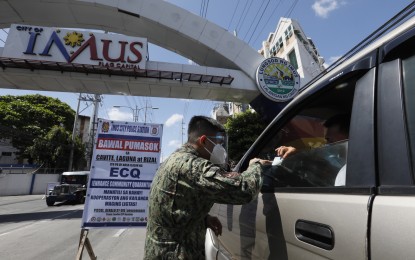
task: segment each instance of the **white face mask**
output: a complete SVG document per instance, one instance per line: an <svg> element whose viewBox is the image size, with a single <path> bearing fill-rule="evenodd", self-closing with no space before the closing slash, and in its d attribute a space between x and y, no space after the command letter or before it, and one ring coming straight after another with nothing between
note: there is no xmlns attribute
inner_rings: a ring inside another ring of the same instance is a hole
<svg viewBox="0 0 415 260"><path fill-rule="evenodd" d="M213 144L215 144L214 148L213 148L212 152L205 148L210 154L210 161L214 164L216 164L222 166L226 164L227 153L225 149L222 145L218 144L216 144L212 141L208 138L207 139Z"/></svg>

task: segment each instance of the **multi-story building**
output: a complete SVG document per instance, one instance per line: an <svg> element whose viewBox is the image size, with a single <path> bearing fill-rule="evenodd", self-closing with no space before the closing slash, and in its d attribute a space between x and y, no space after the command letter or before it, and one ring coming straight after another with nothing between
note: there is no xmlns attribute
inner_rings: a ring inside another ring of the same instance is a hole
<svg viewBox="0 0 415 260"><path fill-rule="evenodd" d="M300 85L302 87L313 78L323 71L325 70L324 65L324 59L319 55L318 51L310 37L306 36L299 23L295 20L288 18L280 18L279 22L276 28L275 32L270 33L267 39L262 43L262 47L259 51L265 58L278 57L289 61L297 70L301 78Z"/></svg>
<svg viewBox="0 0 415 260"><path fill-rule="evenodd" d="M298 22L289 18L280 18L279 22L276 28L275 32L271 32L266 40L262 44L262 48L258 51L266 58L277 57L289 61L297 70L301 78L300 83L300 88L302 87L317 75L325 70L324 65L324 60L320 55L311 38L307 37ZM224 118L245 111L249 108L249 104L233 103L225 103L221 104L217 104L213 110L214 118L226 122Z"/></svg>

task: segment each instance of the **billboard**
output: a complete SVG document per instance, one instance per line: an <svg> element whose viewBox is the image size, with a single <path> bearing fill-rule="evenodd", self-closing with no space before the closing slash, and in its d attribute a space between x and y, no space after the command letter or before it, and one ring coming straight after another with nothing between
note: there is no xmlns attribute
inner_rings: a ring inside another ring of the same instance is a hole
<svg viewBox="0 0 415 260"><path fill-rule="evenodd" d="M12 24L2 54L3 57L39 61L69 63L98 66L102 67L134 69L145 69L147 57L148 57L147 39L116 34L110 34L93 31L86 31L78 29L64 29L39 26Z"/></svg>
<svg viewBox="0 0 415 260"><path fill-rule="evenodd" d="M162 124L151 124L104 120L99 120L91 167L90 179L88 183L86 200L82 223L82 228L91 228L112 227L121 228L146 226L148 213L148 198L151 184L160 162L162 128Z"/></svg>

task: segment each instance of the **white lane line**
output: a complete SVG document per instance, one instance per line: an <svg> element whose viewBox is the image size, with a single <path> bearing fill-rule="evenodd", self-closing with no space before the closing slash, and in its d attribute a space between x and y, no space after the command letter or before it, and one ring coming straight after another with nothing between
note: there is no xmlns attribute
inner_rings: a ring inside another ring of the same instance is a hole
<svg viewBox="0 0 415 260"><path fill-rule="evenodd" d="M113 237L117 237L121 236L122 233L125 232L126 229L121 229L114 235L113 236Z"/></svg>
<svg viewBox="0 0 415 260"><path fill-rule="evenodd" d="M0 233L0 237L4 235L6 235L12 232L6 232L1 234Z"/></svg>
<svg viewBox="0 0 415 260"><path fill-rule="evenodd" d="M28 223L28 224L17 228L11 231L3 233L0 233L0 237L14 232L16 231L20 231L21 230L29 227L30 226L35 225L57 219L74 213L75 212L69 212L55 217L50 219L43 220L39 220L34 222Z"/></svg>

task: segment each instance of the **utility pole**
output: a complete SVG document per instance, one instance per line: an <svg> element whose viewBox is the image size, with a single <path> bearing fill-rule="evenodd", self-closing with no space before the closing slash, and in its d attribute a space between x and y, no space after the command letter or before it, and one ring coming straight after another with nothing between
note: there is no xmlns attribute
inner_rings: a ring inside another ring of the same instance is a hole
<svg viewBox="0 0 415 260"><path fill-rule="evenodd" d="M74 121L72 136L71 143L71 148L70 152L69 161L68 171L72 171L73 165L74 146L74 145L77 129L77 125L79 113L80 104L81 100L81 94L82 96L81 92L79 95L77 108Z"/></svg>
<svg viewBox="0 0 415 260"><path fill-rule="evenodd" d="M90 145L89 147L90 151L89 152L87 164L88 164L88 168L90 168L91 164L92 157L94 145L96 128L98 123L97 117L98 115L98 110L99 104L101 101L101 97L99 94L95 94L93 98L94 109L92 117L90 121L89 135L89 139Z"/></svg>
<svg viewBox="0 0 415 260"><path fill-rule="evenodd" d="M182 145L183 143L183 137L185 133L184 132L184 122L182 117L181 128L181 135L182 139L181 137L182 141Z"/></svg>

